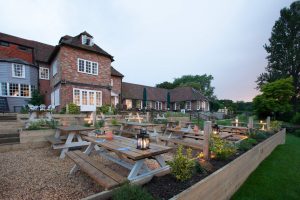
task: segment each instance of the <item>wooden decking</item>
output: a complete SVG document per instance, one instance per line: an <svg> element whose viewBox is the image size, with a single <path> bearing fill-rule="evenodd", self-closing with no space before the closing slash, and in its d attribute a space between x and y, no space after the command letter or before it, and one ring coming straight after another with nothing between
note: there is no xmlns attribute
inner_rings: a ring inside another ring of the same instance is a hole
<svg viewBox="0 0 300 200"><path fill-rule="evenodd" d="M80 169L82 171L86 173L94 180L103 187L107 190L115 187L125 182L127 179L104 165L100 163L94 161L85 154L80 151L71 151L66 153L67 156L75 162Z"/></svg>

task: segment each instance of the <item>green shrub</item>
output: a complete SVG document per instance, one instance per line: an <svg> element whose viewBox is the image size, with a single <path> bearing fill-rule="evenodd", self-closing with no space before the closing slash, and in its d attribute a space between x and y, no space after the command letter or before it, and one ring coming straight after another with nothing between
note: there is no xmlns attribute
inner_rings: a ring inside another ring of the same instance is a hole
<svg viewBox="0 0 300 200"><path fill-rule="evenodd" d="M49 120L51 121L46 121L46 124L50 127L48 128L55 129L56 129L58 125L58 121L57 121L53 119Z"/></svg>
<svg viewBox="0 0 300 200"><path fill-rule="evenodd" d="M250 132L250 136L249 134L250 138L252 138L258 140L263 140L267 138L268 137L266 133L267 132L261 131L256 131L251 133Z"/></svg>
<svg viewBox="0 0 300 200"><path fill-rule="evenodd" d="M215 154L216 158L216 159L221 160L225 160L229 158L231 156L235 154L237 150L236 146L220 138L218 135L212 134L210 142L210 151L211 151Z"/></svg>
<svg viewBox="0 0 300 200"><path fill-rule="evenodd" d="M246 151L252 148L252 146L256 144L258 142L254 139L252 138L248 138L243 140L239 143L238 148L239 149L243 151Z"/></svg>
<svg viewBox="0 0 300 200"><path fill-rule="evenodd" d="M171 171L172 175L174 175L177 180L184 181L190 178L191 178L192 175L195 167L195 162L192 158L192 151L191 149L187 149L186 155L183 154L183 148L180 144L179 146L176 153L176 154L173 159L173 160L168 162L168 163L171 167Z"/></svg>
<svg viewBox="0 0 300 200"><path fill-rule="evenodd" d="M293 132L291 132L289 133L298 137L300 137L300 130L297 130Z"/></svg>
<svg viewBox="0 0 300 200"><path fill-rule="evenodd" d="M292 117L291 122L291 123L295 124L300 125L300 113L298 112Z"/></svg>
<svg viewBox="0 0 300 200"><path fill-rule="evenodd" d="M190 115L184 113L178 112L172 112L168 111L167 113L166 111L165 117L185 117Z"/></svg>
<svg viewBox="0 0 300 200"><path fill-rule="evenodd" d="M37 91L36 89L32 91L32 93L30 101L27 103L34 105L39 105L44 104L44 96L40 94L38 90Z"/></svg>
<svg viewBox="0 0 300 200"><path fill-rule="evenodd" d="M126 184L117 189L116 190L113 194L112 199L115 200L126 200L154 200L154 199L146 190L139 186L135 185L132 185Z"/></svg>
<svg viewBox="0 0 300 200"><path fill-rule="evenodd" d="M277 121L271 121L270 126L271 131L276 132L277 132L281 129L282 123L283 122Z"/></svg>
<svg viewBox="0 0 300 200"><path fill-rule="evenodd" d="M84 126L87 127L89 127L93 124L87 123L89 122L84 122Z"/></svg>
<svg viewBox="0 0 300 200"><path fill-rule="evenodd" d="M204 169L199 162L200 161L195 161L195 171L198 173L205 173L205 170Z"/></svg>
<svg viewBox="0 0 300 200"><path fill-rule="evenodd" d="M47 128L47 121L42 119L41 120L33 121L30 122L28 128L26 129L31 130L38 130Z"/></svg>
<svg viewBox="0 0 300 200"><path fill-rule="evenodd" d="M28 114L29 113L29 109L28 106L22 106L20 112L22 114Z"/></svg>
<svg viewBox="0 0 300 200"><path fill-rule="evenodd" d="M114 125L118 125L119 123L114 117L111 121L111 124Z"/></svg>
<svg viewBox="0 0 300 200"><path fill-rule="evenodd" d="M66 114L66 107L63 107L59 113L60 114Z"/></svg>
<svg viewBox="0 0 300 200"><path fill-rule="evenodd" d="M110 105L104 105L100 107L97 107L96 112L98 114L102 114L100 113L107 114L110 112Z"/></svg>
<svg viewBox="0 0 300 200"><path fill-rule="evenodd" d="M68 113L71 114L80 114L80 106L77 105L73 103L69 103L68 106Z"/></svg>
<svg viewBox="0 0 300 200"><path fill-rule="evenodd" d="M96 121L95 126L95 128L99 129L100 128L104 127L105 121L103 120L98 120L100 121Z"/></svg>

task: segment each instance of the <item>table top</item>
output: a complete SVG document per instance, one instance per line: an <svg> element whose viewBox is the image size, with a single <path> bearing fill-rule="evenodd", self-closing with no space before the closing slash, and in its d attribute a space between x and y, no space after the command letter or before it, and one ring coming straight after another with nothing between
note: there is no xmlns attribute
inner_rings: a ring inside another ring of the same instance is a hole
<svg viewBox="0 0 300 200"><path fill-rule="evenodd" d="M87 127L79 125L72 125L68 126L61 126L57 127L57 129L65 132L80 131L87 131L96 129L92 127Z"/></svg>
<svg viewBox="0 0 300 200"><path fill-rule="evenodd" d="M145 123L131 122L123 122L121 123L125 125L138 126L146 127L149 126L155 126L156 124L149 123Z"/></svg>
<svg viewBox="0 0 300 200"><path fill-rule="evenodd" d="M150 149L144 150L142 150L136 149L137 144L135 139L125 138L127 137L117 136L115 135L113 139L111 140L104 139L91 136L85 136L83 137L84 139L110 151L112 151L116 153L121 154L133 160L139 160L166 153L172 150L172 148L170 147L160 145L152 143L150 143Z"/></svg>
<svg viewBox="0 0 300 200"><path fill-rule="evenodd" d="M177 133L183 133L181 134L190 133L194 133L194 131L193 130L189 131L184 130L180 129L172 128L167 128L167 131Z"/></svg>

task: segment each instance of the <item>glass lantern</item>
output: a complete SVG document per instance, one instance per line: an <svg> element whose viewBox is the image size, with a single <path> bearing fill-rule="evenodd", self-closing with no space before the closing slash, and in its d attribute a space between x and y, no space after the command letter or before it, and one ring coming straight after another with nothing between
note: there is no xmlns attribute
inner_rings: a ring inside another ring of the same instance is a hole
<svg viewBox="0 0 300 200"><path fill-rule="evenodd" d="M149 149L150 141L149 135L147 134L147 130L145 129L141 129L140 132L140 134L137 134L137 149L144 150Z"/></svg>

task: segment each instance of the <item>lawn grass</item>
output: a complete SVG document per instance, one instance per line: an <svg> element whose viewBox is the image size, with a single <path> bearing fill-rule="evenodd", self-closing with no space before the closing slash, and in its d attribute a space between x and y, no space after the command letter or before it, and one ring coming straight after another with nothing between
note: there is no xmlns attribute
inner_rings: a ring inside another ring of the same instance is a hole
<svg viewBox="0 0 300 200"><path fill-rule="evenodd" d="M258 167L248 178L241 188L236 192L231 200L285 200L300 199L300 137L296 137L287 133L286 144L278 146L267 159L262 162Z"/></svg>

